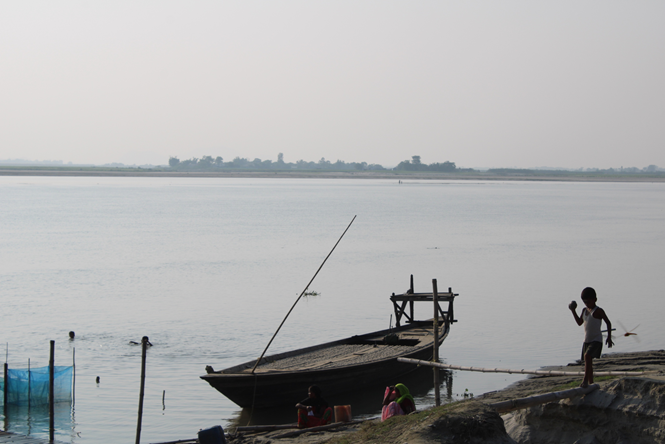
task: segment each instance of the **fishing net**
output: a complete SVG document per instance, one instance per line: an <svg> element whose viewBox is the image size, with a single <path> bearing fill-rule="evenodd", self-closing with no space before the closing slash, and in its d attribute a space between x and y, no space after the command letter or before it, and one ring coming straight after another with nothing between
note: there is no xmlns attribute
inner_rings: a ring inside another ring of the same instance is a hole
<svg viewBox="0 0 665 444"><path fill-rule="evenodd" d="M15 405L31 405L48 404L49 400L49 366L44 367L29 369L9 369L8 374L7 381L2 380L0 384L2 388L2 397L0 397L0 403L3 403L5 386L7 389L7 403ZM72 397L72 381L73 367L69 366L54 366L54 402L70 401Z"/></svg>

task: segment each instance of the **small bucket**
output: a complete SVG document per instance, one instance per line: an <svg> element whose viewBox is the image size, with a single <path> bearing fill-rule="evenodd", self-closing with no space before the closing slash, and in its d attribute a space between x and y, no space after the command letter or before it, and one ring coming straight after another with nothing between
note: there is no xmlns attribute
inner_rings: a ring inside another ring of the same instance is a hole
<svg viewBox="0 0 665 444"><path fill-rule="evenodd" d="M207 429L201 430L198 433L198 440L200 444L226 444L224 433L222 427L218 425Z"/></svg>
<svg viewBox="0 0 665 444"><path fill-rule="evenodd" d="M342 406L334 406L334 410L335 422L351 422L351 405L344 405Z"/></svg>

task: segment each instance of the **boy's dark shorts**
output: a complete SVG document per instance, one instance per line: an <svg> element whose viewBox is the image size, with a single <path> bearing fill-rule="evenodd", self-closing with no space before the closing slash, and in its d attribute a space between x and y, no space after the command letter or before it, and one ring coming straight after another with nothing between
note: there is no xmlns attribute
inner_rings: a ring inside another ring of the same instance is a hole
<svg viewBox="0 0 665 444"><path fill-rule="evenodd" d="M581 360L584 361L585 359L585 354L588 352L592 358L600 358L602 351L602 342L595 341L593 342L585 342L582 349Z"/></svg>

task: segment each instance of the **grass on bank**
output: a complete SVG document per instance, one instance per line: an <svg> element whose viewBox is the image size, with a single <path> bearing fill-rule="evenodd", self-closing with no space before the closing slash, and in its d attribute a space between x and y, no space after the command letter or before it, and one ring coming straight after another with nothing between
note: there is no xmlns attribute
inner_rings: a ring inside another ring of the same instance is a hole
<svg viewBox="0 0 665 444"><path fill-rule="evenodd" d="M398 438L406 432L419 426L433 415L439 416L443 416L453 408L456 403L453 403L434 408L404 416L397 416L383 422L377 421L370 421L363 423L358 432L350 435L334 438L328 444L348 444L371 443L384 443L399 442Z"/></svg>
<svg viewBox="0 0 665 444"><path fill-rule="evenodd" d="M358 432L333 438L326 444L368 444L399 443L411 441L418 436L420 440L428 435L434 434L435 441L439 433L453 434L462 439L466 435L490 435L501 432L502 422L499 416L487 406L477 401L471 400L461 400L404 416L393 417L383 422L376 420L363 423ZM497 424L492 423L489 416L494 416Z"/></svg>
<svg viewBox="0 0 665 444"><path fill-rule="evenodd" d="M578 380L566 384L555 387L552 391L556 392L580 387L580 381ZM611 380L618 378L620 376L601 376L594 378L594 383Z"/></svg>

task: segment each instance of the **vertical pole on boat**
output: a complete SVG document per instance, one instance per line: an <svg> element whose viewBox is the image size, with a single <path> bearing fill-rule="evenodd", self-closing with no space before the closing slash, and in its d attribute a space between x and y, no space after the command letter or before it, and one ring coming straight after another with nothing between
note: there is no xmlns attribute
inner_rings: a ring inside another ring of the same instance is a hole
<svg viewBox="0 0 665 444"><path fill-rule="evenodd" d="M54 359L55 341L51 339L50 344L49 374L49 441L52 442L54 441Z"/></svg>
<svg viewBox="0 0 665 444"><path fill-rule="evenodd" d="M414 302L415 301L411 300L409 302L409 306L411 319L412 321L415 319L414 314ZM414 287L413 276L411 273L410 278L410 294L414 294Z"/></svg>
<svg viewBox="0 0 665 444"><path fill-rule="evenodd" d="M454 316L453 305L451 301L449 304L449 308L448 312L447 317L450 323L454 322ZM449 292L450 296L454 296L453 293L452 289L450 286L448 289L448 294Z"/></svg>
<svg viewBox="0 0 665 444"><path fill-rule="evenodd" d="M434 310L433 331L434 335L433 358L433 362L439 362L439 321L438 296L437 279L432 279L433 291L433 304ZM437 367L433 367L433 375L435 398L435 405L440 407L440 393L439 370Z"/></svg>
<svg viewBox="0 0 665 444"><path fill-rule="evenodd" d="M144 336L142 339L142 355L141 374L141 378L139 400L138 415L136 437L135 444L140 444L140 438L142 421L143 403L144 396L145 378L146 356L147 345L148 341L148 337Z"/></svg>

